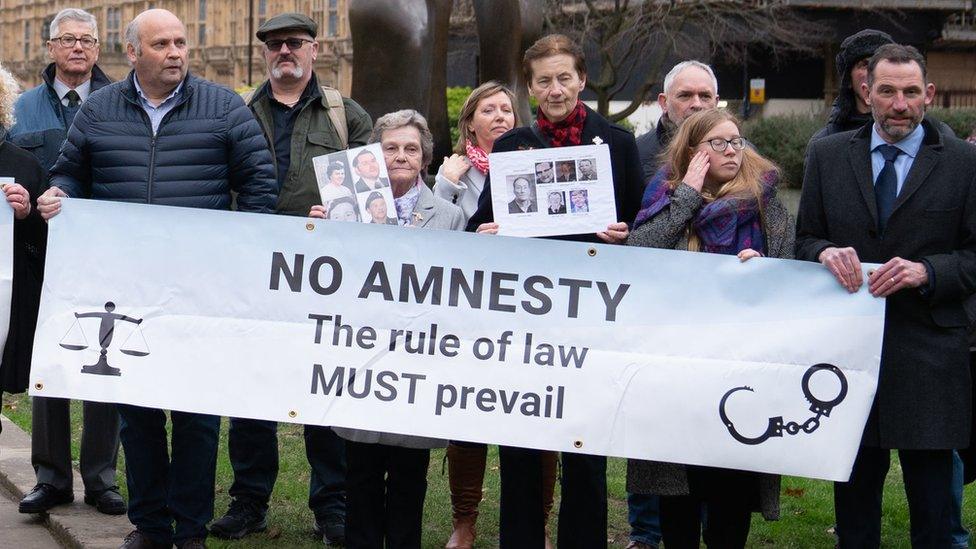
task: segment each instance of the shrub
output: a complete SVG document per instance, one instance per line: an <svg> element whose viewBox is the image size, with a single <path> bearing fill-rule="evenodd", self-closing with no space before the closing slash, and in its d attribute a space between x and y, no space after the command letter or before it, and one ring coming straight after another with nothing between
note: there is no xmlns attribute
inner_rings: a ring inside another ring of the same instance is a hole
<svg viewBox="0 0 976 549"><path fill-rule="evenodd" d="M948 109L939 108L929 110L929 114L934 118L946 123L953 130L957 137L964 139L976 132L976 108Z"/></svg>
<svg viewBox="0 0 976 549"><path fill-rule="evenodd" d="M776 163L782 171L781 185L785 187L801 188L803 175L805 150L810 137L825 125L824 121L814 117L799 115L790 115L786 116L773 116L748 120L744 125L743 133L762 155Z"/></svg>
<svg viewBox="0 0 976 549"><path fill-rule="evenodd" d="M446 91L447 97L448 122L451 134L451 149L459 138L459 133L457 128L459 115L462 107L465 101L472 91L472 87L448 87Z"/></svg>

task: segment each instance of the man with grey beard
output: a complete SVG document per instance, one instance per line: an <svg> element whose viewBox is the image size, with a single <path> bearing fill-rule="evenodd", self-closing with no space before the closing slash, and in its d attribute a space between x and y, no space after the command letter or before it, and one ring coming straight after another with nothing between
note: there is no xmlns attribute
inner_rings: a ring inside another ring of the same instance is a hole
<svg viewBox="0 0 976 549"><path fill-rule="evenodd" d="M337 90L319 84L312 68L320 44L315 40L318 25L304 14L286 13L268 19L255 33L264 44L263 51L270 78L245 99L260 124L271 147L277 171L278 197L276 213L305 217L313 205L322 203L311 158L366 144L372 128L370 116L354 101L340 96ZM268 503L278 472L277 424L271 421L231 418L228 447L235 478L228 492L233 499L226 514L210 526L211 535L222 538L235 539L266 529ZM329 427L307 425L304 431L306 452L311 469L308 504L315 517L315 531L327 545L342 543L344 539L345 507L345 444Z"/></svg>

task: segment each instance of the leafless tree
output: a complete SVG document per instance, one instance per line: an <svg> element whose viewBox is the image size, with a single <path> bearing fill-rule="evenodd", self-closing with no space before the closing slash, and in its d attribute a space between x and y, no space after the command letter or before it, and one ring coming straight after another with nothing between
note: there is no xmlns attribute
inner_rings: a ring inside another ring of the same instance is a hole
<svg viewBox="0 0 976 549"><path fill-rule="evenodd" d="M587 49L593 48L600 57L599 73L588 74L587 87L596 94L599 112L613 121L619 121L634 112L663 77L663 65L674 52L705 51L712 54L721 53L734 62L742 59L747 45L756 44L767 47L776 57L788 52L819 52L824 29L788 5L788 0L547 0L547 24L550 29L570 35ZM638 78L637 91L626 108L610 114L610 101Z"/></svg>

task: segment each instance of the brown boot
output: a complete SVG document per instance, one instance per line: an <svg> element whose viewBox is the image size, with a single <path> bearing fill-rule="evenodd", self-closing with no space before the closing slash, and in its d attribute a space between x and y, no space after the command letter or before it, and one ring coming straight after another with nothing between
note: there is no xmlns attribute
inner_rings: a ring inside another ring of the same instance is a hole
<svg viewBox="0 0 976 549"><path fill-rule="evenodd" d="M541 453L543 486L543 507L546 532L545 549L554 549L549 537L549 530L548 523L551 511L554 504L554 491L558 467L558 453L547 451Z"/></svg>
<svg viewBox="0 0 976 549"><path fill-rule="evenodd" d="M449 444L447 450L449 480L453 517L453 532L445 547L449 549L472 549L476 536L476 522L478 514L478 507L482 498L482 488L486 464L487 446L465 447Z"/></svg>

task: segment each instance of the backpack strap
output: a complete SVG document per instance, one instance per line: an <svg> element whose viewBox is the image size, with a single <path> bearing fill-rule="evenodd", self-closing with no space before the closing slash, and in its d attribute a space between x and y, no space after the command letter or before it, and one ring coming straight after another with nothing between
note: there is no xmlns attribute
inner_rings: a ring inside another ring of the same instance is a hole
<svg viewBox="0 0 976 549"><path fill-rule="evenodd" d="M342 149L348 148L348 131L346 113L341 93L336 89L328 86L322 85L321 90L329 108L328 115L339 137Z"/></svg>

